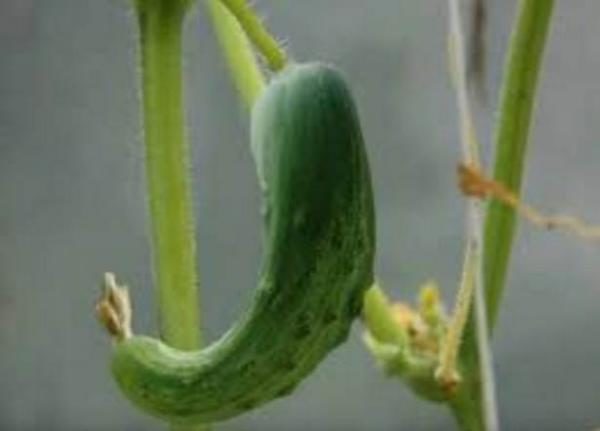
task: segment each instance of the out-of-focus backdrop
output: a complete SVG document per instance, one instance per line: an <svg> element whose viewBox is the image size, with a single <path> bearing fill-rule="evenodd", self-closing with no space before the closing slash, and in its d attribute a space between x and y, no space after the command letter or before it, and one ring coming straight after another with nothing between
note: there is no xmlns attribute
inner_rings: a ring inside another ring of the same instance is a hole
<svg viewBox="0 0 600 431"><path fill-rule="evenodd" d="M156 332L151 277L137 83L136 23L126 0L1 0L0 5L0 430L162 430L164 425L137 412L120 396L107 370L110 343L92 315L102 273L110 269L130 285L135 305L135 330ZM446 67L446 2L395 0L256 0L256 5L296 59L331 61L344 71L355 90L371 160L378 211L378 275L385 289L397 299L412 300L420 283L432 277L441 283L445 299L451 302L459 274L463 233L463 203L455 187L455 168L459 158L455 102ZM504 430L590 430L600 425L600 248L559 233L542 232L521 223L505 302L493 343L501 419ZM217 338L245 307L253 290L260 256L258 193L248 146L248 117L231 84L227 70L203 7L197 7L187 22L185 37L186 98L192 152L204 326L208 341ZM600 223L600 120L600 84L599 3L595 0L558 1L547 53L534 125L525 192L527 200L547 210L574 213ZM216 427L222 431L317 430L453 430L455 425L445 410L416 398L397 380L386 380L360 342L361 328L357 323L348 342L329 356L294 395ZM507 36L516 1L490 2L487 107L478 107L478 124L488 161L491 155L489 140Z"/></svg>

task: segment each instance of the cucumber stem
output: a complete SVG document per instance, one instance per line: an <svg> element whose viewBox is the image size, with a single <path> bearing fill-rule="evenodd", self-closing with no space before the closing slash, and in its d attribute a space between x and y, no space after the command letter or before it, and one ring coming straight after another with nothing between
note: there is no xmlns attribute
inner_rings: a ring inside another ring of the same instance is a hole
<svg viewBox="0 0 600 431"><path fill-rule="evenodd" d="M501 94L499 116L495 136L495 151L494 180L504 185L519 196L523 174L530 128L540 68L547 39L555 0L520 0L517 17L511 37L505 68ZM494 327L497 317L505 283L516 225L515 210L494 199L489 206L485 222L484 281L490 331Z"/></svg>
<svg viewBox="0 0 600 431"><path fill-rule="evenodd" d="M237 20L249 39L261 54L272 71L280 71L288 62L287 54L275 38L271 35L257 15L248 4L246 0L220 0L222 4L226 7Z"/></svg>
<svg viewBox="0 0 600 431"><path fill-rule="evenodd" d="M495 157L494 180L505 185L518 195L521 184L538 79L555 0L520 0L507 55L501 93L499 117L495 138ZM504 288L516 225L515 211L502 203L492 201L487 209L484 232L483 253L483 282L488 323L487 328L491 334L496 321ZM481 325L477 325L476 313L471 313L464 337L461 358L462 367L467 370L461 390L451 406L462 429L466 431L486 430L487 426L482 419L485 405L486 383L485 368L479 350Z"/></svg>
<svg viewBox="0 0 600 431"><path fill-rule="evenodd" d="M440 352L439 366L436 372L436 377L441 386L453 392L449 404L458 422L464 430L474 431L479 430L494 431L498 429L497 408L493 391L495 387L490 355L485 350L490 348L487 337L488 331L484 329L483 338L474 339L474 345L477 349L475 360L478 367L459 369L462 361L458 360L461 348L469 334L468 319L475 316L474 325L477 330L487 322L480 320L480 314L472 314L474 300L483 289L482 258L483 207L477 199L471 197L466 200L466 229L465 252L462 275L456 299L454 312L450 320L447 335ZM460 5L459 0L449 0L449 36L452 43L453 73L457 96L457 105L460 121L461 143L463 163L477 167L481 166L479 145L470 106L467 85L467 72L465 58L464 39L461 20ZM480 378L480 372L485 369L490 371L480 385L474 388L477 392L467 391L472 388L464 382Z"/></svg>
<svg viewBox="0 0 600 431"><path fill-rule="evenodd" d="M157 2L151 2L139 15L143 88L144 127L146 150L146 173L152 229L153 255L159 298L160 330L162 338L170 345L182 349L193 349L198 347L199 339L196 262L196 250L189 175L188 148L185 133L182 91L181 31L185 11L174 2L162 0Z"/></svg>
<svg viewBox="0 0 600 431"><path fill-rule="evenodd" d="M158 295L160 330L161 338L170 345L180 349L191 350L200 347L201 336L199 324L199 304L196 265L196 249L194 223L189 174L188 146L186 138L182 89L182 28L187 7L186 3L167 0L158 0L150 2L137 3L137 13L140 32L143 109L147 186L151 223L155 283ZM205 430L205 427L184 428L174 427L178 430Z"/></svg>
<svg viewBox="0 0 600 431"><path fill-rule="evenodd" d="M246 105L250 109L256 99L264 89L265 84L263 75L259 67L252 47L245 32L241 27L240 24L227 7L223 4L221 0L206 0L206 6L211 16L217 37L228 63L231 75L235 85Z"/></svg>

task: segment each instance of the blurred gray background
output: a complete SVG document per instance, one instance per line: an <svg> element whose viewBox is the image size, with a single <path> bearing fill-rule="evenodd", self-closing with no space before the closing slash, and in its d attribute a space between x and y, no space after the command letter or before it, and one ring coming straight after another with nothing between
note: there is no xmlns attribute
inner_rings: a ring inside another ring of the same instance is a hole
<svg viewBox="0 0 600 431"><path fill-rule="evenodd" d="M156 333L145 203L136 70L136 25L125 0L0 0L0 430L163 430L163 425L137 412L120 396L107 371L110 343L92 315L102 273L111 269L132 287L136 330ZM446 300L451 302L459 273L463 233L463 202L455 189L455 167L459 157L455 104L446 64L446 2L437 0L306 0L300 1L256 0L257 6L297 60L326 60L343 69L355 90L372 164L378 211L378 274L386 289L396 298L413 301L419 283L433 277L441 283ZM600 424L600 248L563 234L542 232L523 224L515 249L509 287L493 344L501 419L504 430L591 430ZM258 193L247 138L248 117L237 97L205 12L198 6L187 22L185 37L188 120L192 151L205 333L210 341L218 337L245 307L254 287L260 255ZM525 191L527 200L546 210L574 213L600 223L598 192L600 181L600 57L599 30L600 2L593 0L557 1L532 140ZM221 431L314 430L453 430L455 425L445 410L417 399L399 381L385 379L361 344L358 323L347 343L333 353L294 395L216 427ZM487 160L491 159L489 138L507 36L516 1L490 2L488 107L480 107L477 115Z"/></svg>

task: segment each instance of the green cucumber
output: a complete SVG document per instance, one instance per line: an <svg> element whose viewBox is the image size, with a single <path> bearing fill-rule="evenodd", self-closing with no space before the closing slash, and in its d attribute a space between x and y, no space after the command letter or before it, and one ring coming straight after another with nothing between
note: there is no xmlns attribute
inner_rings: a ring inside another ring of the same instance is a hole
<svg viewBox="0 0 600 431"><path fill-rule="evenodd" d="M274 77L255 105L252 113L251 144L263 197L264 237L264 253L258 288L249 309L223 337L205 349L193 352L176 350L153 338L136 335L116 342L112 362L112 372L122 391L132 402L150 414L178 424L206 423L227 419L289 393L308 375L331 350L346 339L352 322L361 312L363 293L373 282L374 236L374 218L370 174L359 121L351 92L341 75L334 68L318 63L291 65Z"/></svg>

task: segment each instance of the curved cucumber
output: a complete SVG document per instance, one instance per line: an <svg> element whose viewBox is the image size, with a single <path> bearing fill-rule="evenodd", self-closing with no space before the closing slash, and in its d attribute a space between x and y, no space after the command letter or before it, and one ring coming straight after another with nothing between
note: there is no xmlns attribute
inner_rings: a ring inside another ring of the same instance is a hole
<svg viewBox="0 0 600 431"><path fill-rule="evenodd" d="M175 423L197 423L223 420L289 393L335 347L346 339L352 321L360 312L363 294L373 281L374 221L369 168L355 106L349 89L337 71L322 64L290 65L272 80L253 108L251 145L263 194L264 238L264 254L258 287L249 310L222 338L202 351L184 352L171 348L155 339L139 336L128 337L116 344L112 362L112 371L121 389L130 400L149 413Z"/></svg>

